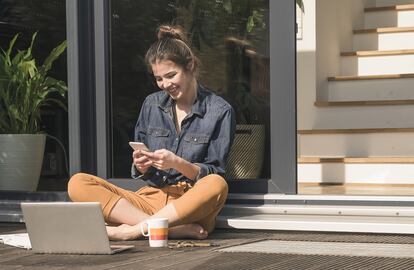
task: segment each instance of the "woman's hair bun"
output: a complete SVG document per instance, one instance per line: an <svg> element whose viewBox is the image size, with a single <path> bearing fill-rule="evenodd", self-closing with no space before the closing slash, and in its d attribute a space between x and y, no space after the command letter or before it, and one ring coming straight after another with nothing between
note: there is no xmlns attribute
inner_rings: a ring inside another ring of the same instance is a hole
<svg viewBox="0 0 414 270"><path fill-rule="evenodd" d="M178 26L162 25L157 29L157 36L158 40L164 39L167 38L177 39L182 41L188 44L188 42L187 37L182 28Z"/></svg>

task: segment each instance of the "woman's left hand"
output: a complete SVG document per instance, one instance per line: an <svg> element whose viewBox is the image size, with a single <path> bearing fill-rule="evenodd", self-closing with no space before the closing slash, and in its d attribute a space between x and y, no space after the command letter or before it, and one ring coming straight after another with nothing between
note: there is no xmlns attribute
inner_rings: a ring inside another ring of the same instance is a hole
<svg viewBox="0 0 414 270"><path fill-rule="evenodd" d="M168 150L164 149L160 149L153 152L150 152L142 151L142 154L146 156L149 160L153 162L152 166L160 170L167 170L175 167L178 161L179 157L172 152Z"/></svg>

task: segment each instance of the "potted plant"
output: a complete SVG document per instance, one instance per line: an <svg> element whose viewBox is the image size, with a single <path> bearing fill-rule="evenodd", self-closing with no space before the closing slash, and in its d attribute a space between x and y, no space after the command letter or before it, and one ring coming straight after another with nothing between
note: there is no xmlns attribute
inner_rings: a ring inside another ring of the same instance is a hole
<svg viewBox="0 0 414 270"><path fill-rule="evenodd" d="M53 78L48 75L53 63L66 49L66 40L52 50L41 66L38 66L32 54L33 45L38 34L34 32L28 49L14 51L14 46L19 34L14 36L6 50L0 48L0 190L16 190L35 191L37 187L43 159L46 135L41 133L39 123L42 108L53 103L66 109L65 104L56 97L64 97L67 90L66 83Z"/></svg>
<svg viewBox="0 0 414 270"><path fill-rule="evenodd" d="M226 177L230 179L255 179L260 177L262 170L264 159L266 133L265 130L265 125L261 123L259 113L260 115L262 105L261 101L250 93L248 85L241 83L237 90L234 100L232 103L236 114L236 118L237 122L235 136L233 145L229 154L226 170Z"/></svg>

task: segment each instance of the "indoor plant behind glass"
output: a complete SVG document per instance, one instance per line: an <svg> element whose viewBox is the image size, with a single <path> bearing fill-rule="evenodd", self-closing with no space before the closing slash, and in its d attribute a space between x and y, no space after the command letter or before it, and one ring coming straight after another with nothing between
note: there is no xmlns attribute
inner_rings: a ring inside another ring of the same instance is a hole
<svg viewBox="0 0 414 270"><path fill-rule="evenodd" d="M241 83L236 87L237 91L234 97L233 106L236 113L237 126L233 145L230 152L226 169L226 177L229 179L255 179L260 177L264 161L265 143L266 136L265 127L259 115L261 112L260 107L265 105L259 101L259 99L252 95L249 87L246 83Z"/></svg>
<svg viewBox="0 0 414 270"><path fill-rule="evenodd" d="M233 145L229 154L226 170L226 178L231 179L255 179L261 177L264 162L265 144L266 138L265 125L268 112L267 103L261 95L261 93L268 93L269 85L267 77L262 75L268 73L268 58L260 56L254 49L249 42L235 37L228 37L226 41L227 60L228 65L227 74L227 99L235 110L237 126Z"/></svg>
<svg viewBox="0 0 414 270"><path fill-rule="evenodd" d="M34 33L29 48L22 50L14 50L14 46L19 34L14 36L6 50L0 48L0 190L20 190L33 191L37 189L43 158L46 135L41 133L39 123L42 107L54 102L66 110L66 106L58 97L64 97L67 90L66 83L53 78L48 75L53 63L66 49L66 40L52 50L41 66L38 66L32 54L32 48L38 33Z"/></svg>

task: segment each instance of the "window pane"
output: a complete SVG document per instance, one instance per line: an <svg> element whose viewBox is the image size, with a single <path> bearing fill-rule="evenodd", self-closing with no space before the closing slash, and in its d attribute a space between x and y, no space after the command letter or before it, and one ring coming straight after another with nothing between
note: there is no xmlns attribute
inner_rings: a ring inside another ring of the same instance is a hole
<svg viewBox="0 0 414 270"><path fill-rule="evenodd" d="M133 139L133 129L143 101L147 95L159 90L154 83L152 76L147 72L143 58L148 48L155 40L155 30L161 24L178 24L184 27L188 33L195 53L201 61L201 68L198 81L227 100L236 111L238 129L235 143L232 149L227 170L228 178L243 179L270 178L270 148L265 146L270 144L269 63L269 0L253 1L213 1L209 0L189 1L184 0L178 1L159 0L155 1L112 1L111 6L111 61L112 89L113 177L130 177L131 151L127 142Z"/></svg>
<svg viewBox="0 0 414 270"><path fill-rule="evenodd" d="M51 1L35 0L0 0L0 48L7 48L10 41L18 32L19 36L15 44L15 49L26 49L30 44L32 36L35 32L38 32L37 37L33 46L33 55L36 60L36 63L39 68L52 49L66 39L66 9L65 0L55 0ZM66 190L66 186L68 177L67 164L67 157L65 158L64 150L57 141L49 138L46 142L43 164L38 190ZM42 109L40 126L42 131L57 138L62 143L67 153L68 147L68 113L55 104L51 105ZM54 62L49 74L53 78L66 82L67 80L67 70L66 51ZM66 100L57 95L52 97L61 101L66 104Z"/></svg>

